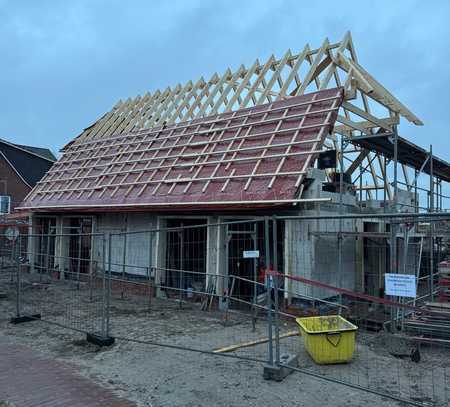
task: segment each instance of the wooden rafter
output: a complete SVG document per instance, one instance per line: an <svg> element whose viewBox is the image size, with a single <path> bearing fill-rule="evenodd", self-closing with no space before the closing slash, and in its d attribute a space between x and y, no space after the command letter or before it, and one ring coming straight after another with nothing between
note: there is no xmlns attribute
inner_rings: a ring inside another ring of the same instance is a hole
<svg viewBox="0 0 450 407"><path fill-rule="evenodd" d="M159 126L164 123L168 125L212 115L280 100L314 90L330 88L336 86L344 86L348 97L341 107L333 134L328 136L335 149L340 148L336 138L343 134L347 139L360 134L371 135L380 130L392 131L392 126L398 124L400 116L417 125L422 125L420 119L416 116L360 65L358 61L350 32L340 41L332 44L326 38L319 48L313 49L307 44L300 53L293 53L290 49L278 60L273 54L265 61L257 60L248 66L240 65L235 71L229 68L221 75L215 72L209 80L188 81L173 88L168 88L118 103L95 123L83 131L70 145L113 136L122 133ZM379 185L379 180L384 180L391 197L388 175L381 158L374 153L367 153L362 151L349 166L346 171L352 174L365 160L374 185ZM370 111L369 102L377 103L388 111L388 116L380 117ZM404 166L403 171L406 184L410 187L407 170ZM363 102L359 105L351 99L358 98ZM378 160L371 160L375 154Z"/></svg>
<svg viewBox="0 0 450 407"><path fill-rule="evenodd" d="M323 141L332 128L344 95L343 88L333 88L291 98L288 104L282 100L251 108L207 117L199 120L167 124L113 137L103 137L81 141L70 146L63 156L37 185L28 203L33 208L51 206L67 207L74 203L88 205L95 203L102 207L111 203L127 204L131 202L164 205L184 201L187 206L199 202L236 202L241 198L247 201L297 200L297 193L310 162L322 151ZM168 89L163 102L179 110L177 94ZM178 93L187 87L191 91L197 87L193 83L178 88ZM117 120L123 122L128 122L128 117L120 116ZM139 98L140 109L146 102ZM158 115L162 110L156 109Z"/></svg>

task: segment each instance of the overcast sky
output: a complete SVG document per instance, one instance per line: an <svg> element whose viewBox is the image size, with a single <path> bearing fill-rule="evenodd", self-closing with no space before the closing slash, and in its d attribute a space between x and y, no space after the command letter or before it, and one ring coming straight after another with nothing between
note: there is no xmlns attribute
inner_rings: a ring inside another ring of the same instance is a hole
<svg viewBox="0 0 450 407"><path fill-rule="evenodd" d="M289 48L296 53L307 43L318 48L326 36L333 42L341 39L347 30L351 30L360 63L387 88L425 122L423 128L402 124L400 133L426 148L432 141L435 153L450 161L448 127L450 82L449 71L450 5L449 1L304 1L151 1L75 0L71 1L19 0L10 1L0 0L1 98L0 137L19 143L47 146L55 152L114 105L118 100L199 77L209 78L213 72L222 72L229 66L236 68L242 63L250 64L258 57L263 60L273 53L279 57Z"/></svg>

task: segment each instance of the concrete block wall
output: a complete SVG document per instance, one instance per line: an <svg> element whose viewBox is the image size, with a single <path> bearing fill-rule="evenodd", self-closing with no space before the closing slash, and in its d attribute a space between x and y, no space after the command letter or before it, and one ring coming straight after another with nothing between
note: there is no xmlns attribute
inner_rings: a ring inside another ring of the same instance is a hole
<svg viewBox="0 0 450 407"><path fill-rule="evenodd" d="M355 289L356 281L356 239L352 236L345 236L342 241L342 275L339 277L338 260L338 241L336 232L340 229L338 220L308 220L294 219L285 221L285 271L288 275L297 276L326 283L335 286L350 289ZM326 298L337 294L336 293L311 285L287 279L285 285L290 293L290 299L298 295L322 298ZM355 220L347 219L342 222L342 231L355 231ZM311 211L302 211L300 215L313 215L318 213ZM321 212L322 215L329 215L334 213Z"/></svg>
<svg viewBox="0 0 450 407"><path fill-rule="evenodd" d="M103 234L106 240L105 243L105 248L103 248L103 244L102 237L99 237L94 240L98 243L94 245L94 251L92 254L94 260L99 262L100 269L103 269L103 263L108 269L109 259L111 262L111 272L121 272L122 268L120 265L122 261L123 243L121 239L113 235L111 237L111 257L109 257L109 247L108 234L120 233L126 231L126 214L114 214L104 213L96 216L96 225L95 232ZM103 259L103 255L106 257Z"/></svg>
<svg viewBox="0 0 450 407"><path fill-rule="evenodd" d="M157 217L149 213L130 213L110 214L106 213L97 216L96 229L95 231L106 235L111 233L111 271L118 273L126 273L140 275L147 275L147 267L155 265L156 249L156 245L157 241L155 232L148 232L157 228ZM100 242L101 236L95 239L99 242L94 245L94 258L101 261L103 243ZM109 242L106 242L106 262L108 265L109 257Z"/></svg>
<svg viewBox="0 0 450 407"><path fill-rule="evenodd" d="M128 233L125 238L126 248L126 272L134 274L145 275L148 271L148 267L153 265L153 260L156 255L156 233L148 231L156 229L156 217L149 213L138 213L134 214L128 214L127 221L127 231Z"/></svg>

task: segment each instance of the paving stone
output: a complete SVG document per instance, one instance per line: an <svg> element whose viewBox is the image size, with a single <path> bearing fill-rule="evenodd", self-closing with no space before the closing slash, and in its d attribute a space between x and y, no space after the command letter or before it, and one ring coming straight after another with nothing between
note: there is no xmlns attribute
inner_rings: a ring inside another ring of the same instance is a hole
<svg viewBox="0 0 450 407"><path fill-rule="evenodd" d="M78 374L74 366L45 357L22 345L0 343L0 401L8 401L16 407L52 407L56 406L77 407L98 407L102 406L115 407L136 407L135 403L117 396L109 389L103 387L93 381Z"/></svg>

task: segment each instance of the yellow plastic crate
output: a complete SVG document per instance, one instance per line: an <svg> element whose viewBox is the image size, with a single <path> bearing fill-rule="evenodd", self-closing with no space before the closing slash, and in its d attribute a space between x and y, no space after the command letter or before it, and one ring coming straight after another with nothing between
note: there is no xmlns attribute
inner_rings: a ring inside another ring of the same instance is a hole
<svg viewBox="0 0 450 407"><path fill-rule="evenodd" d="M358 327L354 325L339 315L331 316L303 317L296 319L300 330L300 334L303 338L305 347L308 353L317 364L330 364L345 363L350 361L353 355L355 348L355 338Z"/></svg>

